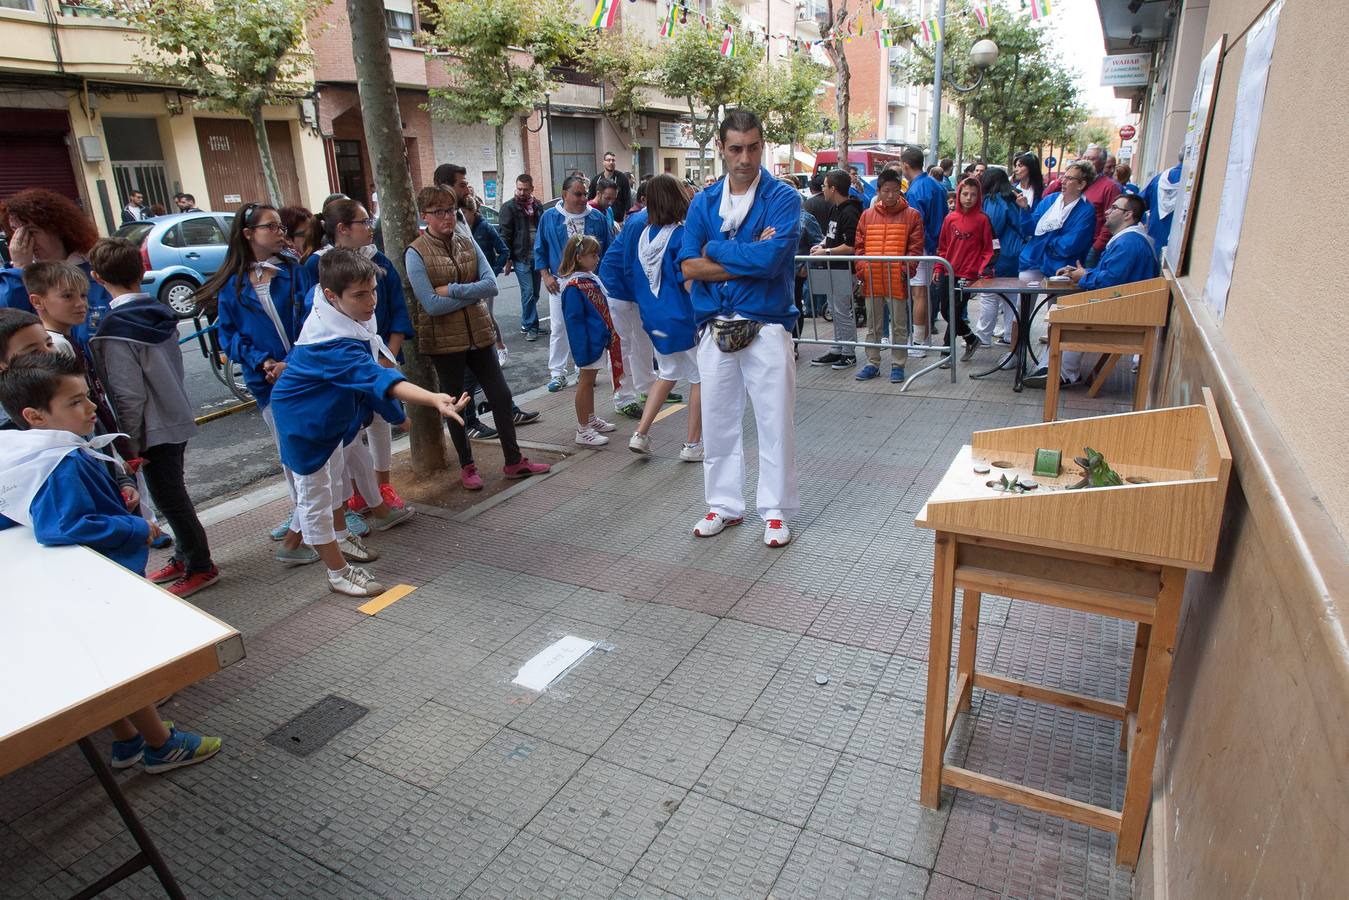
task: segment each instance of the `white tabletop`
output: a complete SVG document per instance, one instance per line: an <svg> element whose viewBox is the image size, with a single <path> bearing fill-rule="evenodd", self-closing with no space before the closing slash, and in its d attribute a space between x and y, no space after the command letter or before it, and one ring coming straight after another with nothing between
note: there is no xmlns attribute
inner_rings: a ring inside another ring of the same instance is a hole
<svg viewBox="0 0 1349 900"><path fill-rule="evenodd" d="M81 703L153 671L186 654L223 641L236 633L231 627L93 551L82 547L44 547L37 544L28 528L14 527L0 533L0 666L0 742Z"/></svg>

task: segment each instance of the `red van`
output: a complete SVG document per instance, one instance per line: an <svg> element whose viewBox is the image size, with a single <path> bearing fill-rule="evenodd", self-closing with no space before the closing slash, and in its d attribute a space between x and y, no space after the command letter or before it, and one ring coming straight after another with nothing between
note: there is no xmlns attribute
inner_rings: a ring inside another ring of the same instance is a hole
<svg viewBox="0 0 1349 900"><path fill-rule="evenodd" d="M883 148L862 146L849 148L848 157L849 164L858 167L859 173L865 176L876 176L889 162L898 162L904 146L900 145ZM820 150L816 155L814 173L827 172L838 168L838 151L834 149Z"/></svg>

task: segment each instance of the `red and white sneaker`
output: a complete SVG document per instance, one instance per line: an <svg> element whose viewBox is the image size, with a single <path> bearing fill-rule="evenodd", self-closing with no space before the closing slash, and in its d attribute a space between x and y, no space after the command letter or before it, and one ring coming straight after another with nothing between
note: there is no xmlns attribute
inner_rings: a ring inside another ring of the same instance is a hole
<svg viewBox="0 0 1349 900"><path fill-rule="evenodd" d="M710 537L721 533L726 527L738 525L743 521L743 517L731 518L724 517L714 512L709 511L693 528L693 534L698 537Z"/></svg>
<svg viewBox="0 0 1349 900"><path fill-rule="evenodd" d="M777 519L768 519L763 539L765 545L774 548L783 547L790 543L792 537L789 529L783 520Z"/></svg>
<svg viewBox="0 0 1349 900"><path fill-rule="evenodd" d="M516 479L549 472L551 468L550 464L533 462L522 456L518 463L505 465L503 469L504 476L509 479Z"/></svg>
<svg viewBox="0 0 1349 900"><path fill-rule="evenodd" d="M166 588L169 592L180 598L185 598L216 583L220 577L218 567L214 566L208 571L188 574L184 574Z"/></svg>
<svg viewBox="0 0 1349 900"><path fill-rule="evenodd" d="M369 508L369 504L363 497L358 490L354 490L347 502L347 506L350 511L359 514L364 512Z"/></svg>
<svg viewBox="0 0 1349 900"><path fill-rule="evenodd" d="M394 509L402 509L406 504L392 484L381 484L380 489L381 497L386 505Z"/></svg>
<svg viewBox="0 0 1349 900"><path fill-rule="evenodd" d="M162 568L153 572L146 576L149 581L156 584L163 584L175 582L186 575L185 562L174 557Z"/></svg>

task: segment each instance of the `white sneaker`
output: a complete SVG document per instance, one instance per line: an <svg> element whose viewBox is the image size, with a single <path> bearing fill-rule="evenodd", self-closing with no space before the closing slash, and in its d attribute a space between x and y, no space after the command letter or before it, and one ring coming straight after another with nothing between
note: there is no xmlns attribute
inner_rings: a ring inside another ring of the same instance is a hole
<svg viewBox="0 0 1349 900"><path fill-rule="evenodd" d="M378 559L379 555L376 551L369 550L361 539L353 534L348 533L347 537L338 542L338 547L345 558L351 562L366 563Z"/></svg>
<svg viewBox="0 0 1349 900"><path fill-rule="evenodd" d="M784 547L791 541L791 532L783 520L775 519L768 519L763 539L765 545L773 548Z"/></svg>
<svg viewBox="0 0 1349 900"><path fill-rule="evenodd" d="M617 426L600 418L592 413L587 423L588 428L598 433L610 433L616 430Z"/></svg>
<svg viewBox="0 0 1349 900"><path fill-rule="evenodd" d="M649 435L634 431L628 444L628 448L633 452L644 455L649 455L651 451L650 448L651 443Z"/></svg>
<svg viewBox="0 0 1349 900"><path fill-rule="evenodd" d="M927 354L926 350L916 349L909 349L906 355L910 358L925 358Z"/></svg>
<svg viewBox="0 0 1349 900"><path fill-rule="evenodd" d="M719 534L727 527L737 525L743 521L743 517L730 519L724 517L714 512L710 512L693 527L693 534L698 537L710 537Z"/></svg>
<svg viewBox="0 0 1349 900"><path fill-rule="evenodd" d="M704 449L702 441L694 443L685 443L680 452L680 460L688 462L699 462L704 460Z"/></svg>
<svg viewBox="0 0 1349 900"><path fill-rule="evenodd" d="M385 531L409 519L414 513L413 507L406 505L400 508L390 508L389 514L382 519L372 514L367 521L371 528L376 531Z"/></svg>
<svg viewBox="0 0 1349 900"><path fill-rule="evenodd" d="M374 580L372 574L364 568L348 565L345 569L335 572L329 569L328 576L330 591L354 597L373 597L384 593L386 589L382 584Z"/></svg>
<svg viewBox="0 0 1349 900"><path fill-rule="evenodd" d="M589 427L578 427L575 436L575 443L582 446L597 447L607 445L610 439Z"/></svg>

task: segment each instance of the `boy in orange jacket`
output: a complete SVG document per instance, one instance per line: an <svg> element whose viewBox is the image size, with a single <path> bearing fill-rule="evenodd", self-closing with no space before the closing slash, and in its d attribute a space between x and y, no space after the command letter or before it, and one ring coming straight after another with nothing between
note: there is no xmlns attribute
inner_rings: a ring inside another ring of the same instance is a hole
<svg viewBox="0 0 1349 900"><path fill-rule="evenodd" d="M922 216L904 199L900 173L886 169L877 176L877 202L862 214L856 232L855 254L859 256L920 256L924 254L924 234ZM863 282L867 320L867 343L880 343L885 311L889 311L892 362L889 380L896 385L904 381L907 352L901 346L908 343L911 325L907 286L914 263L866 263L857 263L857 271ZM881 354L879 348L867 347L867 364L854 376L859 382L876 378L880 373Z"/></svg>

